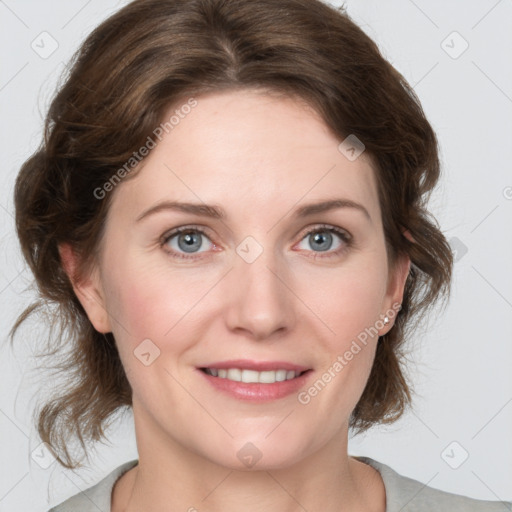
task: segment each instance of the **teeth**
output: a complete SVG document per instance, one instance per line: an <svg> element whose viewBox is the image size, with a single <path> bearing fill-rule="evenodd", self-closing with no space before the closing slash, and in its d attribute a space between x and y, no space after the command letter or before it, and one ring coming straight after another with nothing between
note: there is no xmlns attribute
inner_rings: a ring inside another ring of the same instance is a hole
<svg viewBox="0 0 512 512"><path fill-rule="evenodd" d="M278 382L286 380L287 372L286 370L280 370L276 371L276 381L278 381Z"/></svg>
<svg viewBox="0 0 512 512"><path fill-rule="evenodd" d="M230 369L227 372L227 374L226 378L230 379L228 380L239 381L237 382L242 381L242 371L238 369Z"/></svg>
<svg viewBox="0 0 512 512"><path fill-rule="evenodd" d="M262 371L260 372L252 370L234 368L230 369L223 369L207 368L206 373L213 376L239 382L250 383L259 383L270 384L287 380L290 380L301 374L299 372L281 369L276 371Z"/></svg>
<svg viewBox="0 0 512 512"><path fill-rule="evenodd" d="M241 373L241 378L242 382L249 383L255 383L259 382L259 372L251 370L242 370ZM230 374L232 370L229 370Z"/></svg>
<svg viewBox="0 0 512 512"><path fill-rule="evenodd" d="M259 382L262 383L272 383L276 382L276 372L274 371L261 371L259 375Z"/></svg>

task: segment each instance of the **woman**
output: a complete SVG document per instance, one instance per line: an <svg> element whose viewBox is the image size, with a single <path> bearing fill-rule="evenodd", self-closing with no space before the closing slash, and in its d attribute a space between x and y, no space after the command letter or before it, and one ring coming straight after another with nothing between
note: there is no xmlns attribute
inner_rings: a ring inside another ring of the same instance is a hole
<svg viewBox="0 0 512 512"><path fill-rule="evenodd" d="M93 32L77 55L69 77L49 108L44 144L22 167L15 190L17 232L44 299L57 303L56 326L62 327L60 339L74 345L68 357L69 388L40 410L39 436L65 468L77 467L66 446L66 434L72 432L81 442L100 439L107 420L121 407L133 407L139 458L122 465L86 493L80 493L51 510L110 510L114 512L148 510L343 510L347 511L450 510L503 510L511 504L474 500L427 487L370 458L347 455L348 428L363 432L373 425L398 420L412 399L400 365L400 349L411 329L438 299L448 295L452 264L450 247L426 210L426 200L440 176L436 139L411 88L379 53L374 43L341 12L314 0L200 1L136 0L115 14ZM38 308L29 308L15 328Z"/></svg>

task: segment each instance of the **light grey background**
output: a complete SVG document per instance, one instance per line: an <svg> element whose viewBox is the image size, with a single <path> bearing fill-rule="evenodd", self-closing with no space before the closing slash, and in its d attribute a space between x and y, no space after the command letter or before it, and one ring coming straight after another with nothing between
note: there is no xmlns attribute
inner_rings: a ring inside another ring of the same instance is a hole
<svg viewBox="0 0 512 512"><path fill-rule="evenodd" d="M367 455L388 464L398 472L440 489L486 500L512 500L512 153L512 1L478 0L469 1L353 0L345 2L349 13L380 46L384 54L413 85L440 140L444 175L430 205L457 255L452 298L445 312L435 315L410 343L410 374L415 386L414 409L392 426L377 428L350 441L349 453ZM34 295L27 289L32 279L20 256L14 231L12 189L19 167L39 144L43 117L63 67L85 36L103 19L126 3L109 0L0 0L0 104L1 108L0 275L1 326L5 337L17 315ZM36 461L40 443L30 417L36 404L50 392L54 383L34 370L37 363L31 356L42 334L34 322L19 338L14 353L2 343L0 363L0 457L0 511L42 511L93 484L123 462L137 457L131 417L127 416L110 429L112 445L100 445L93 454L91 466L74 473L54 463L43 469ZM59 46L51 55L52 43Z"/></svg>

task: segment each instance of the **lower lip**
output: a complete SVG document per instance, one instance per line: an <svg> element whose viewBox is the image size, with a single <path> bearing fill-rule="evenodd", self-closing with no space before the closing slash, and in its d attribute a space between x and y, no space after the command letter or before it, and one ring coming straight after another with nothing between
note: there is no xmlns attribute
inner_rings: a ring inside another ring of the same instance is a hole
<svg viewBox="0 0 512 512"><path fill-rule="evenodd" d="M247 383L230 380L226 378L221 378L212 376L200 370L198 370L209 383L218 390L238 399L249 401L263 402L275 400L288 396L299 391L305 384L311 373L310 369L298 377L288 380L269 384L257 383Z"/></svg>

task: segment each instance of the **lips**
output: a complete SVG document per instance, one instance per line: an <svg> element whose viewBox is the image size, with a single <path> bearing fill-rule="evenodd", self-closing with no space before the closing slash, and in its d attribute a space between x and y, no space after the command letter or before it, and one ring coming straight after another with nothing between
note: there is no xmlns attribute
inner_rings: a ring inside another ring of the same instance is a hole
<svg viewBox="0 0 512 512"><path fill-rule="evenodd" d="M287 362L278 361L264 362L241 360L233 360L212 363L198 368L210 384L219 390L239 399L257 401L268 401L284 397L295 392L304 385L305 380L311 372L310 368Z"/></svg>

